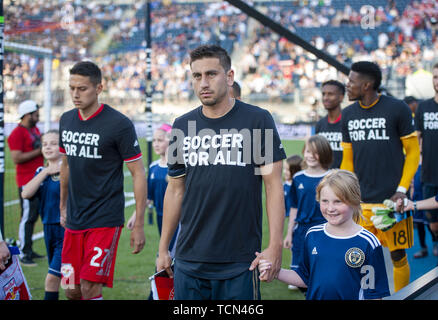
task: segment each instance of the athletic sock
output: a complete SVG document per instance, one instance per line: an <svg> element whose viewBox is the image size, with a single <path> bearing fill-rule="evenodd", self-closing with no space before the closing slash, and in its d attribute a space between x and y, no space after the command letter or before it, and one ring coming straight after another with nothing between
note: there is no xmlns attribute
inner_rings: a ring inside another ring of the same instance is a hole
<svg viewBox="0 0 438 320"><path fill-rule="evenodd" d="M51 292L45 291L44 301L45 300L59 300L59 292Z"/></svg>
<svg viewBox="0 0 438 320"><path fill-rule="evenodd" d="M404 287L409 284L410 274L410 267L407 258L406 254L403 258L397 261L392 261L393 265L394 291L395 289L395 293Z"/></svg>

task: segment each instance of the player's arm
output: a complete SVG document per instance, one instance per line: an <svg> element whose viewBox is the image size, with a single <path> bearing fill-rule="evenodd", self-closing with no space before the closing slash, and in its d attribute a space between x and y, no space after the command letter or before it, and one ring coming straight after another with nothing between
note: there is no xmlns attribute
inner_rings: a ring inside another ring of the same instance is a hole
<svg viewBox="0 0 438 320"><path fill-rule="evenodd" d="M173 273L171 269L171 258L168 249L171 240L179 223L182 203L185 191L185 175L177 177L169 177L169 181L166 189L163 206L163 219L161 236L159 244L159 251L156 263L157 271L166 270L170 277L173 277Z"/></svg>
<svg viewBox="0 0 438 320"><path fill-rule="evenodd" d="M41 184L46 178L49 174L47 168L43 168L41 171L24 186L23 187L21 195L23 199L29 199L33 197L38 190Z"/></svg>
<svg viewBox="0 0 438 320"><path fill-rule="evenodd" d="M420 151L420 155L421 154L422 148L422 135L421 131L416 131L418 139Z"/></svg>
<svg viewBox="0 0 438 320"><path fill-rule="evenodd" d="M408 189L413 178L418 168L420 157L420 150L417 136L415 132L407 136L400 138L403 145L406 155L402 173L402 176L398 186L396 194L391 198L397 197L397 194L405 194Z"/></svg>
<svg viewBox="0 0 438 320"><path fill-rule="evenodd" d="M429 210L438 209L438 196L434 196L423 200L416 201L408 200L407 205L403 208L403 204L401 200L400 199L398 203L397 202L398 208L402 208L404 210L402 211L423 210Z"/></svg>
<svg viewBox="0 0 438 320"><path fill-rule="evenodd" d="M340 167L340 169L347 170L353 172L354 172L353 157L353 151L352 144L350 143L345 142L341 142L341 145L343 149L342 156L342 161Z"/></svg>
<svg viewBox="0 0 438 320"><path fill-rule="evenodd" d="M292 247L292 236L296 221L295 223L295 221L297 214L297 208L295 208L291 207L290 210L289 215L289 219L287 231L286 235L283 241L283 247L289 249Z"/></svg>
<svg viewBox="0 0 438 320"><path fill-rule="evenodd" d="M65 227L66 219L66 212L67 204L68 192L69 170L67 156L63 154L60 169L60 224L64 227Z"/></svg>
<svg viewBox="0 0 438 320"><path fill-rule="evenodd" d="M307 288L307 285L305 283L296 271L292 270L284 269L282 267L276 277L279 281L302 288ZM263 259L259 261L259 265L258 266L260 274L260 278L262 279L265 273L266 274L272 267L272 263L267 260Z"/></svg>
<svg viewBox="0 0 438 320"><path fill-rule="evenodd" d="M266 201L266 210L269 227L269 241L268 246L261 254L256 257L251 264L250 271L256 268L260 259L266 259L272 263L272 267L267 274L265 280L271 282L278 273L281 267L282 243L283 243L282 238L284 227L284 214L285 210L284 201L284 193L281 179L282 171L282 160L259 167L261 172L265 187Z"/></svg>
<svg viewBox="0 0 438 320"><path fill-rule="evenodd" d="M131 232L130 240L130 244L133 249L132 253L135 254L139 253L143 248L145 244L144 223L144 217L146 206L147 188L145 171L142 159L141 158L135 161L127 162L126 161L126 165L132 176L133 182L133 188L136 206L136 213L134 225Z"/></svg>
<svg viewBox="0 0 438 320"><path fill-rule="evenodd" d="M10 151L12 160L13 160L14 164L19 164L27 162L35 158L36 157L41 155L41 149L39 148L33 150L28 152L24 152L20 150L12 150Z"/></svg>

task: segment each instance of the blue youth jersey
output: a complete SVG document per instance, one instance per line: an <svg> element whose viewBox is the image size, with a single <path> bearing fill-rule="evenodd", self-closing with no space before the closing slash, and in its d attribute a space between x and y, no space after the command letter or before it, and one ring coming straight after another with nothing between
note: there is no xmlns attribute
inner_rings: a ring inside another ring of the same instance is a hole
<svg viewBox="0 0 438 320"><path fill-rule="evenodd" d="M378 239L371 233L362 227L356 234L348 237L340 237L329 234L326 229L327 223L310 228L307 233L304 248L304 257L296 271L308 287L306 299L311 300L351 300L378 299L390 295L382 247Z"/></svg>
<svg viewBox="0 0 438 320"><path fill-rule="evenodd" d="M291 206L290 192L291 190L291 182L285 181L283 184L284 193L285 205L285 216L289 218L289 214Z"/></svg>
<svg viewBox="0 0 438 320"><path fill-rule="evenodd" d="M42 182L35 196L40 199L39 210L43 224L60 224L60 189L59 174L49 176ZM36 171L35 175L38 175L42 171L44 167L39 167Z"/></svg>
<svg viewBox="0 0 438 320"><path fill-rule="evenodd" d="M321 180L328 172L328 171L321 175L316 176L310 175L304 170L298 172L294 175L290 193L291 207L297 208L297 216L295 220L297 223L310 224L314 224L318 222L322 223L327 222L322 215L319 204L316 200L316 188Z"/></svg>
<svg viewBox="0 0 438 320"><path fill-rule="evenodd" d="M148 190L148 199L153 201L157 214L161 216L163 215L163 205L164 197L168 183L167 178L167 174L168 170L167 163L163 166L160 167L159 160L152 162L149 168L147 180Z"/></svg>

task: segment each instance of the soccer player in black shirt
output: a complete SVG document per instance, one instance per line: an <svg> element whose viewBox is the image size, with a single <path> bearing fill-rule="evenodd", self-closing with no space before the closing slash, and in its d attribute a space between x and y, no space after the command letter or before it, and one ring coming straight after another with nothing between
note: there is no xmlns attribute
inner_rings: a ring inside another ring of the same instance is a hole
<svg viewBox="0 0 438 320"><path fill-rule="evenodd" d="M406 193L418 167L419 161L419 148L417 136L412 124L412 116L409 108L403 101L378 93L382 77L380 67L376 64L365 60L352 64L347 87L347 93L350 100L355 102L343 110L342 117L343 158L341 168L355 172L360 182L363 205L362 206L364 218L361 223L366 228L377 236L382 244L390 249L394 270L394 285L396 292L408 284L410 271L405 250L412 246L412 217L402 220L387 230L390 226L377 221L371 208L380 207L386 198L395 201L400 198L406 198Z"/></svg>
<svg viewBox="0 0 438 320"><path fill-rule="evenodd" d="M345 86L340 82L336 80L330 80L322 83L322 100L324 107L329 114L317 122L315 129L315 133L324 136L329 142L333 152L333 162L330 168L339 168L342 160L342 149L341 144L342 140L341 121L341 104L344 98L345 92Z"/></svg>
<svg viewBox="0 0 438 320"><path fill-rule="evenodd" d="M98 102L98 97L102 90L101 72L98 66L91 62L79 62L71 68L69 82L70 92L75 108L64 113L60 120L60 150L64 155L62 160L60 176L60 200L61 224L66 227L62 256L62 285L69 299L102 299L102 286L112 287L117 247L124 221L123 167L125 163L132 176L136 207L137 218L131 233L131 246L135 255L144 248L145 240L143 226L147 192L145 172L141 152L133 124L127 117L109 106Z"/></svg>
<svg viewBox="0 0 438 320"><path fill-rule="evenodd" d="M204 45L193 50L190 55L193 87L202 105L176 119L172 127L172 136L168 154L169 181L164 200L163 225L156 270L166 269L170 276L174 275L175 299L204 300L236 299L247 300L259 299L259 280L257 266L260 257L254 254L261 251L262 219L262 183L266 191L266 208L269 224L269 245L261 254L274 262L272 271L262 280L271 281L278 272L281 265L282 242L284 218L284 197L281 177L282 171L282 161L286 156L272 117L266 110L245 103L229 96L234 80L234 72L231 68L231 60L223 48L213 45ZM181 227L176 246L174 274L171 269L171 258L168 251L169 243L179 221Z"/></svg>
<svg viewBox="0 0 438 320"><path fill-rule="evenodd" d="M423 187L423 194L424 200L437 194L438 194L438 154L436 150L438 143L438 63L433 66L432 73L433 78L432 78L435 95L434 97L420 102L415 114L415 126L419 137L422 153L421 180ZM426 213L430 228L436 237L438 237L438 209L429 209ZM438 243L434 243L434 254L438 256Z"/></svg>

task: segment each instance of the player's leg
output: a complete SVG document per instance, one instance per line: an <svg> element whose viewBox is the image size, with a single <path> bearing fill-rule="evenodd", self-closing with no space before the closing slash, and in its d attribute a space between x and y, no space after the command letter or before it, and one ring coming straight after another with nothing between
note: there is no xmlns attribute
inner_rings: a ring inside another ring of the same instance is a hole
<svg viewBox="0 0 438 320"><path fill-rule="evenodd" d="M50 273L48 273L45 280L45 295L44 300L58 300L59 298L59 289L61 281L61 277L60 276L56 276Z"/></svg>
<svg viewBox="0 0 438 320"><path fill-rule="evenodd" d="M26 225L28 225L28 223L30 212L30 201L27 199L23 199L21 196L22 186L18 190L20 202L21 212L21 216L20 220L18 233L18 237L20 244L20 260L23 265L30 266L34 266L36 265L32 258L32 247L30 243L29 245L29 240L28 229L26 229Z"/></svg>
<svg viewBox="0 0 438 320"><path fill-rule="evenodd" d="M61 271L62 277L61 282L61 286L65 291L66 297L70 300L80 300L82 296L80 284L80 270L83 253L83 245L84 233L74 233L67 229L65 230L61 258Z"/></svg>
<svg viewBox="0 0 438 320"><path fill-rule="evenodd" d="M35 197L36 198L29 199L29 213L28 218L25 224L25 247L23 251L29 254L32 259L42 258L44 257L38 254L33 251L33 243L32 238L34 230L35 223L37 222L39 215L39 198Z"/></svg>
<svg viewBox="0 0 438 320"><path fill-rule="evenodd" d="M84 255L81 262L80 273L80 284L83 299L92 299L97 297L101 297L103 284L107 287L112 288L113 284L114 271L118 244L121 235L122 227L113 227L89 229L84 235L84 241L83 245Z"/></svg>
<svg viewBox="0 0 438 320"><path fill-rule="evenodd" d="M422 258L427 256L428 254L428 249L426 243L426 231L425 233L426 225L422 222L416 222L413 224L415 224L417 231L420 244L420 250L414 253L413 257L416 258Z"/></svg>
<svg viewBox="0 0 438 320"><path fill-rule="evenodd" d="M209 280L197 278L182 271L179 264L179 260L175 260L174 267L174 300L211 300L211 285Z"/></svg>
<svg viewBox="0 0 438 320"><path fill-rule="evenodd" d="M429 225L430 229L433 234L435 239L438 239L438 209L433 209L435 210L427 210L426 213L426 217L429 223ZM425 184L424 186L423 184L423 195L424 199L428 199L428 198L436 196L438 193L438 186L429 185ZM434 241L433 247L433 251L434 255L438 255L438 242Z"/></svg>
<svg viewBox="0 0 438 320"><path fill-rule="evenodd" d="M239 275L235 277L230 279L220 280L211 280L212 290L212 300L261 300L260 291L260 284L258 268L256 268L252 271L248 270Z"/></svg>
<svg viewBox="0 0 438 320"><path fill-rule="evenodd" d="M410 267L407 258L406 251L403 249L399 249L390 252L393 267L394 289L395 293L404 287L409 284L410 276Z"/></svg>
<svg viewBox="0 0 438 320"><path fill-rule="evenodd" d="M80 284L81 289L82 299L85 300L102 300L102 290L103 284L101 283L94 282L83 279L81 279L81 286Z"/></svg>
<svg viewBox="0 0 438 320"><path fill-rule="evenodd" d="M61 281L61 257L63 240L64 230L60 225L50 224L44 224L44 237L47 250L48 264L49 268L48 273L45 280L45 296L44 300L59 300L59 289Z"/></svg>
<svg viewBox="0 0 438 320"><path fill-rule="evenodd" d="M383 204L362 204L362 209L363 219L361 219L360 224L366 229L371 232L376 236L383 246L388 248L391 254L391 259L393 266L393 278L395 291L398 291L409 283L410 275L410 269L405 249L411 247L413 242L412 243L413 228L412 217L403 220L395 225L389 230L384 232L376 228L370 219L374 214L371 208L376 207L383 206Z"/></svg>

